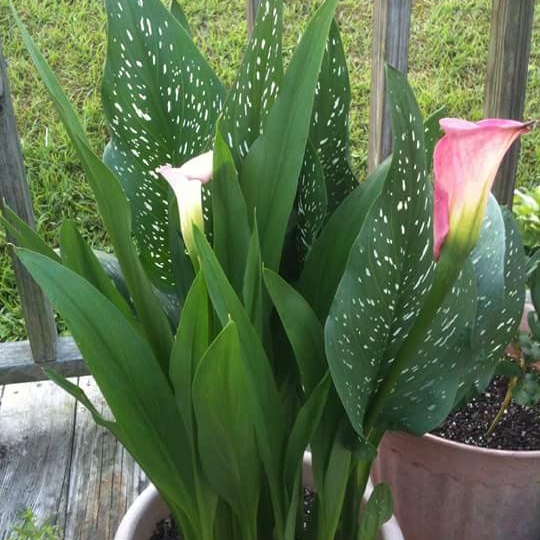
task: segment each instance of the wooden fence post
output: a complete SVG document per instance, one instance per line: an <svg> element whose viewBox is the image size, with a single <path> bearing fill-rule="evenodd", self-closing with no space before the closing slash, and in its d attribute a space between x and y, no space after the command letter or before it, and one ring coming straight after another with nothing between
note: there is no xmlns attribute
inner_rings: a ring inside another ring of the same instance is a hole
<svg viewBox="0 0 540 540"><path fill-rule="evenodd" d="M484 117L508 118L522 120L525 102L528 66L531 42L535 0L493 0L493 6L484 109ZM493 192L501 204L512 205L519 154L519 142L516 142L505 159L498 174L493 188Z"/></svg>
<svg viewBox="0 0 540 540"><path fill-rule="evenodd" d="M21 149L9 89L7 73L1 43L0 46L0 198L23 219L33 227L35 227L31 198L25 176ZM14 256L15 274L34 361L40 363L54 360L56 355L57 333L52 308L41 290Z"/></svg>
<svg viewBox="0 0 540 540"><path fill-rule="evenodd" d="M372 76L370 102L370 125L368 157L368 167L370 172L391 153L392 143L390 117L385 92L384 65L385 61L404 73L408 72L408 56L412 0L376 0L374 10L373 51L372 56Z"/></svg>
<svg viewBox="0 0 540 540"><path fill-rule="evenodd" d="M248 34L250 37L255 23L257 10L262 0L247 0L247 12L248 30Z"/></svg>

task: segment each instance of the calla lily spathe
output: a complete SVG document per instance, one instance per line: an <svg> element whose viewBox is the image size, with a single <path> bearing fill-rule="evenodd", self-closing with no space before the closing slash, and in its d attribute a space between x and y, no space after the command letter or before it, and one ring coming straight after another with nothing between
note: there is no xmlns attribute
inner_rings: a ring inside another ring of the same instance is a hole
<svg viewBox="0 0 540 540"><path fill-rule="evenodd" d="M434 196L434 256L437 261L444 244L451 243L457 252L466 256L472 249L477 241L487 204L488 197L501 162L513 142L522 134L528 131L531 124L502 119L486 119L475 123L460 119L446 118L439 122L445 134L437 144L434 153L434 173L435 177Z"/></svg>
<svg viewBox="0 0 540 540"><path fill-rule="evenodd" d="M208 182L212 178L213 166L213 152L209 151L191 159L178 168L167 165L158 168L157 172L162 175L174 191L178 205L182 235L187 251L195 262L196 259L193 236L193 225L197 226L200 230L204 230L204 226L202 202L202 185Z"/></svg>

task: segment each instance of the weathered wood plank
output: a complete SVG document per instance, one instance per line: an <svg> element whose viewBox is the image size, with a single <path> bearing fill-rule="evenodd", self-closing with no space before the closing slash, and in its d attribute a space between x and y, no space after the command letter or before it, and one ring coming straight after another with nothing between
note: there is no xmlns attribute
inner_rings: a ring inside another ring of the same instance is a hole
<svg viewBox="0 0 540 540"><path fill-rule="evenodd" d="M247 16L248 30L248 34L250 37L255 23L257 10L262 0L247 0Z"/></svg>
<svg viewBox="0 0 540 540"><path fill-rule="evenodd" d="M486 117L522 119L524 110L535 0L494 0L493 5L490 42L488 60L484 113ZM493 188L493 192L501 204L512 205L519 154L519 142L516 142L505 159L498 174Z"/></svg>
<svg viewBox="0 0 540 540"><path fill-rule="evenodd" d="M43 365L34 363L30 345L28 341L10 342L0 344L0 384L7 384L45 380L46 376L42 369ZM65 376L70 377L89 374L86 366L75 343L71 337L60 337L58 341L57 356L54 361L48 362L46 367L57 371Z"/></svg>
<svg viewBox="0 0 540 540"><path fill-rule="evenodd" d="M32 226L35 227L31 198L25 176L21 149L10 95L8 78L1 43L0 45L0 205L2 199L23 219ZM14 265L18 288L22 303L23 312L34 358L36 362L46 362L55 358L57 333L52 308L41 290L22 266L18 260L14 259Z"/></svg>
<svg viewBox="0 0 540 540"><path fill-rule="evenodd" d="M66 496L69 482L69 465L71 457L75 412L75 401L51 382L10 385L5 388L1 406L0 425L0 540L7 539L19 513L26 508L31 508L40 522L46 521L55 522L65 515Z"/></svg>
<svg viewBox="0 0 540 540"><path fill-rule="evenodd" d="M405 74L408 70L408 56L412 0L376 0L374 8L373 49L372 56L372 77L370 99L370 127L368 153L368 167L370 172L391 153L392 145L390 117L386 97L384 71L384 65L385 61Z"/></svg>
<svg viewBox="0 0 540 540"><path fill-rule="evenodd" d="M112 539L120 521L127 509L146 484L145 476L127 452L108 431L96 425L87 410L78 404L76 415L74 450L71 463L70 485L68 495L66 519L64 527L64 540L95 540ZM93 379L85 377L80 379L79 384L101 413L109 418L108 409L102 396Z"/></svg>

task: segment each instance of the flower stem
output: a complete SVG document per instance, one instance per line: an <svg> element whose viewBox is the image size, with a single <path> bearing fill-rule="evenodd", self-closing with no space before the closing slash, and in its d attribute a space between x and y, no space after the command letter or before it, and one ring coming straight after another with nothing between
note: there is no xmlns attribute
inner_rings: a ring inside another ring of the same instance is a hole
<svg viewBox="0 0 540 540"><path fill-rule="evenodd" d="M518 377L512 377L509 381L507 391L505 397L501 406L491 424L486 434L486 438L489 438L492 434L504 413L504 412L508 407L512 399L514 389L518 381Z"/></svg>

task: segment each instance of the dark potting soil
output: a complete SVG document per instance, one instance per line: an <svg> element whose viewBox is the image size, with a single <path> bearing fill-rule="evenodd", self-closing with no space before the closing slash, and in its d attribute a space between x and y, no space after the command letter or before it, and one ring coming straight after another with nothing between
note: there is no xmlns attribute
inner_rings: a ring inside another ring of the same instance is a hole
<svg viewBox="0 0 540 540"><path fill-rule="evenodd" d="M502 404L507 390L507 380L497 376L491 383L483 394L447 418L444 424L431 433L449 440L485 448L509 450L540 450L540 404L530 408L522 406L512 402L489 438L485 435Z"/></svg>
<svg viewBox="0 0 540 540"><path fill-rule="evenodd" d="M148 540L180 540L180 536L176 526L175 520L172 518L168 518L158 523L152 537ZM304 527L306 527L311 515L311 510L313 502L313 492L307 489L304 489Z"/></svg>

